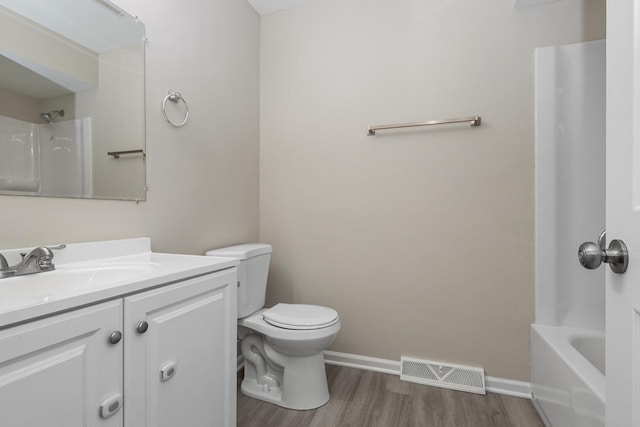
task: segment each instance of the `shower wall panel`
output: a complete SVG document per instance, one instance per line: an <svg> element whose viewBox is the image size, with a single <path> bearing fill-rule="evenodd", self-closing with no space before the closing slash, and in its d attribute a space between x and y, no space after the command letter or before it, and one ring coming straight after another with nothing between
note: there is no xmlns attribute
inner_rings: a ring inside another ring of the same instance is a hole
<svg viewBox="0 0 640 427"><path fill-rule="evenodd" d="M0 115L0 191L31 192L38 191L40 182L39 165L38 126L32 123Z"/></svg>
<svg viewBox="0 0 640 427"><path fill-rule="evenodd" d="M577 253L579 245L586 241L595 241L605 225L605 40L536 49L536 312L536 323L554 326L569 326L604 330L604 268L586 270L578 264Z"/></svg>

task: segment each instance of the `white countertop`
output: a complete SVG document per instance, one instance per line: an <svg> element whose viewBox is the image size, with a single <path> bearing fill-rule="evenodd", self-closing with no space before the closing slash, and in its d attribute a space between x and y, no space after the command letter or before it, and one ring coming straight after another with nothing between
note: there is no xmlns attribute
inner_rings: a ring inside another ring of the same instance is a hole
<svg viewBox="0 0 640 427"><path fill-rule="evenodd" d="M230 258L156 253L151 252L149 238L139 238L113 241L71 244L64 249L54 252L53 264L57 267L54 271L0 279L0 329L32 319L142 291L146 289L200 275L234 267L239 264L237 260ZM19 252L29 252L23 249L0 250L7 258L10 265L17 263L20 258Z"/></svg>

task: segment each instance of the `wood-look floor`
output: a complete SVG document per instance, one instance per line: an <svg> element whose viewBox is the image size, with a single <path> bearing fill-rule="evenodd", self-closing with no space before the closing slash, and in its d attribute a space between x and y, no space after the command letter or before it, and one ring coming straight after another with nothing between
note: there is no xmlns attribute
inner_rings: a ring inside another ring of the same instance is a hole
<svg viewBox="0 0 640 427"><path fill-rule="evenodd" d="M356 369L327 365L328 382L331 396L327 404L315 410L303 411L290 410L245 396L238 390L238 410L237 427L406 427L431 426L440 427L545 427L530 400L489 393L485 396L415 384L399 380L398 376L378 373Z"/></svg>

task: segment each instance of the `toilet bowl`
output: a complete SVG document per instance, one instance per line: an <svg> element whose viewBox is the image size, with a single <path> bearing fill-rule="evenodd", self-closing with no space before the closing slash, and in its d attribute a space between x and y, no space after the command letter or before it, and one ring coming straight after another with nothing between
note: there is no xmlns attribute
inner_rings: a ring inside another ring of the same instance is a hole
<svg viewBox="0 0 640 427"><path fill-rule="evenodd" d="M341 327L338 313L331 308L313 305L279 303L269 309L264 308L267 276L272 246L261 244L246 244L208 251L205 255L237 258L241 261L238 270L238 334L246 371L241 386L242 394L287 408L301 410L313 409L323 405L330 399L325 370L323 351L331 344Z"/></svg>
<svg viewBox="0 0 640 427"><path fill-rule="evenodd" d="M316 408L325 404L329 399L329 394L325 370L323 352L331 343L340 329L340 323L338 319L330 325L314 329L288 329L268 323L264 316L270 309L262 309L247 317L239 320L239 331L241 338L241 348L245 361L245 375L240 390L246 395L273 403L287 408L303 410Z"/></svg>

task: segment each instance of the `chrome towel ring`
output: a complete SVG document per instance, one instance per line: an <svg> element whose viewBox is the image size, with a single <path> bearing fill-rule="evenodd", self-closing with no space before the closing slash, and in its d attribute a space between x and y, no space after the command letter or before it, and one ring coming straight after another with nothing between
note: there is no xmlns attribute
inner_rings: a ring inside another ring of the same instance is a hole
<svg viewBox="0 0 640 427"><path fill-rule="evenodd" d="M178 128L183 126L187 123L189 116L189 108L187 103L180 93L170 90L169 90L167 95L164 99L162 104L162 108L163 114L167 122L173 126ZM177 124L172 122L167 115L166 110L166 104L167 100L177 104L180 100L185 104L186 111L184 119L181 123Z"/></svg>

